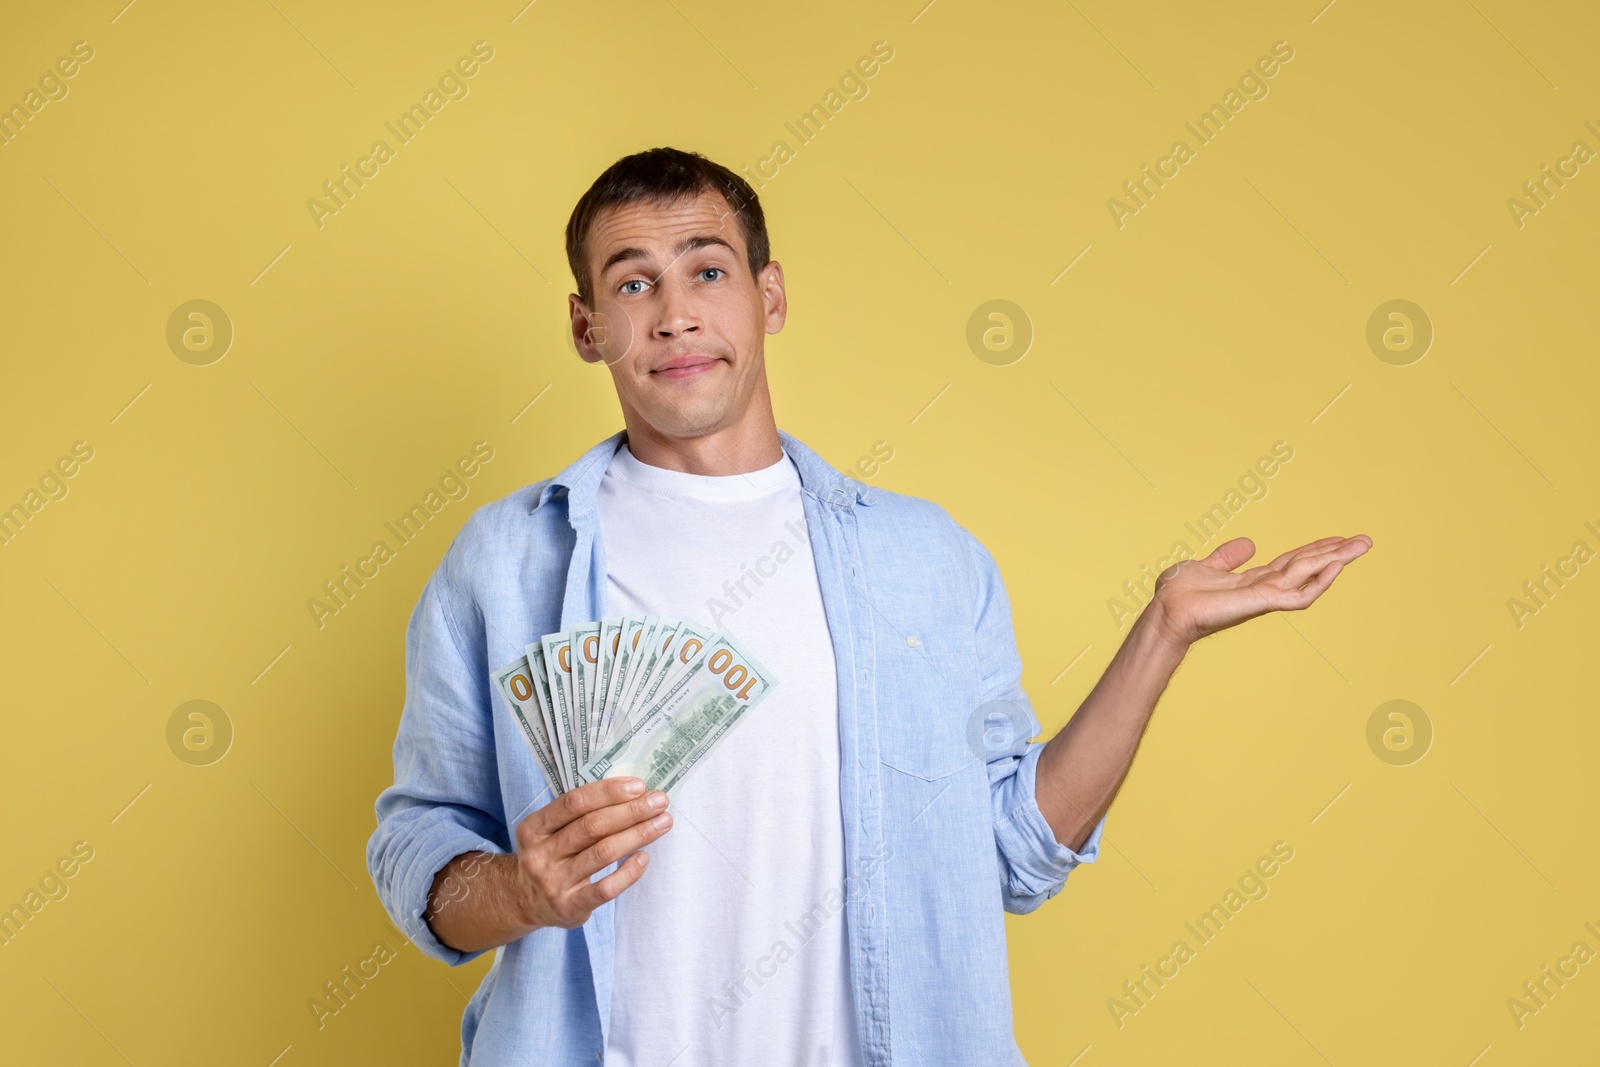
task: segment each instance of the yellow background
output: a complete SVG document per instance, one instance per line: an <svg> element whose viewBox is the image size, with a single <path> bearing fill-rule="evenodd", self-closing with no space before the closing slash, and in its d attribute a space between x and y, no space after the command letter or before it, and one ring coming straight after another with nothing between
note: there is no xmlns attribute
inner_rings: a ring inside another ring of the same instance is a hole
<svg viewBox="0 0 1600 1067"><path fill-rule="evenodd" d="M471 509L554 472L621 423L609 378L563 345L567 275L561 231L576 199L620 155L658 144L698 150L736 169L767 156L798 117L881 39L895 50L855 99L760 190L789 284L790 322L767 343L780 424L846 469L880 440L895 454L872 483L939 500L995 552L1014 598L1015 621L1033 699L1052 734L1083 699L1126 631L1118 631L1107 600L1183 538L1201 552L1247 534L1262 561L1322 535L1368 533L1376 544L1310 612L1264 618L1205 641L1186 659L1160 706L1120 798L1099 860L1035 915L1010 919L1016 1032L1033 1063L1511 1064L1594 1062L1600 965L1592 962L1519 1029L1505 1003L1581 939L1600 952L1592 666L1600 580L1591 562L1519 629L1506 603L1581 540L1599 550L1593 329L1600 167L1591 163L1520 229L1505 204L1600 122L1594 51L1600 17L1587 5L833 3L797 10L702 0L597 7L558 3L28 5L0 33L0 102L18 101L76 40L96 55L0 154L0 504L19 502L76 440L96 453L0 554L0 665L4 667L1 906L18 903L75 841L95 855L0 953L0 1060L135 1064L455 1062L460 1012L489 957L456 971L418 955L387 923L363 865L375 795L391 780L390 749L403 696L403 631L431 569ZM455 503L320 630L305 603L481 438L496 456ZM1295 49L1254 102L1120 230L1105 205L1279 40ZM305 205L478 40L495 56L390 164L319 230ZM1278 840L1295 856L1248 907L1119 1029L1106 1005ZM980 361L965 341L968 316L985 300L1022 306L1036 334L1026 357L1006 367ZM1435 330L1431 351L1394 367L1368 350L1365 327L1380 304L1406 298L1426 310ZM1393 698L1418 704L1433 724L1432 749L1410 766L1386 765L1367 747L1373 711ZM193 367L166 343L175 307L206 298L225 309L236 331L219 362ZM214 701L235 731L231 751L192 767L168 748L168 717L182 702ZM1183 524L1219 500L1276 440L1295 455L1206 547ZM381 939L400 955L319 1030L306 1001Z"/></svg>

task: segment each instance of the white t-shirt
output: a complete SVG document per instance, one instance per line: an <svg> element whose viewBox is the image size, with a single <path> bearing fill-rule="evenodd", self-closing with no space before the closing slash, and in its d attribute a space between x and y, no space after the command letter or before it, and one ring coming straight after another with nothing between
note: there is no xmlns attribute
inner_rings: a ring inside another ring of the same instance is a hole
<svg viewBox="0 0 1600 1067"><path fill-rule="evenodd" d="M861 1063L848 968L835 663L803 513L798 470L787 455L766 469L732 476L698 476L643 464L623 445L613 457L598 491L597 510L608 573L607 614L654 613L731 631L778 683L672 794L673 827L647 850L651 861L640 881L617 897L614 980L607 1067L855 1067Z"/></svg>

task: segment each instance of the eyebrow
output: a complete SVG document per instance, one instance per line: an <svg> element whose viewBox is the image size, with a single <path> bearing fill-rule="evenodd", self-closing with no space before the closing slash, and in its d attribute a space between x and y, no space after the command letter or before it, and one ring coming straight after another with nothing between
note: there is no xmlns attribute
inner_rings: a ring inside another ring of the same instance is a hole
<svg viewBox="0 0 1600 1067"><path fill-rule="evenodd" d="M679 243L675 258L680 258L690 252L703 247L720 245L737 256L737 251L726 239L710 234L696 234L688 237ZM652 253L642 248L629 246L612 253L603 264L600 274L603 278L614 264L631 260L648 260L652 258Z"/></svg>

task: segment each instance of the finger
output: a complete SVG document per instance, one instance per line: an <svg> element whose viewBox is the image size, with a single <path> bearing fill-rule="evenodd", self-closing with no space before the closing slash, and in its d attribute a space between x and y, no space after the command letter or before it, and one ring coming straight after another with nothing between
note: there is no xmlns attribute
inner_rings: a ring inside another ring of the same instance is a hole
<svg viewBox="0 0 1600 1067"><path fill-rule="evenodd" d="M1338 551L1341 558L1347 562L1366 552L1372 545L1371 539L1365 535L1358 535L1351 537L1328 537L1303 547L1302 551L1315 548L1318 553L1331 549Z"/></svg>
<svg viewBox="0 0 1600 1067"><path fill-rule="evenodd" d="M1366 552L1369 546L1361 541L1353 539L1344 539L1338 544L1325 549L1320 552L1302 557L1292 562L1283 573L1281 584L1287 588L1298 588L1332 561L1337 559L1341 564L1350 562Z"/></svg>
<svg viewBox="0 0 1600 1067"><path fill-rule="evenodd" d="M1335 560L1326 566L1314 580L1302 588L1284 592L1282 596L1285 602L1282 606L1287 610L1301 610L1313 603L1326 590L1341 571L1344 565L1343 560Z"/></svg>
<svg viewBox="0 0 1600 1067"><path fill-rule="evenodd" d="M1293 559L1306 553L1323 549L1346 539L1339 536L1329 536L1288 551L1273 560L1263 567L1267 570L1276 570Z"/></svg>
<svg viewBox="0 0 1600 1067"><path fill-rule="evenodd" d="M617 777L584 784L566 793L529 816L536 832L542 835L554 834L570 823L597 809L628 801L642 795L645 790L645 782L635 777Z"/></svg>
<svg viewBox="0 0 1600 1067"><path fill-rule="evenodd" d="M648 854L639 851L619 865L616 871L602 879L581 886L573 893L573 903L588 912L592 912L603 904L615 898L641 878L648 863Z"/></svg>
<svg viewBox="0 0 1600 1067"><path fill-rule="evenodd" d="M1206 566L1221 571L1231 571L1253 557L1256 550L1252 541L1246 537L1239 537L1219 545L1215 550L1200 562Z"/></svg>
<svg viewBox="0 0 1600 1067"><path fill-rule="evenodd" d="M618 861L657 839L669 830L672 824L672 816L663 810L644 821L635 823L609 836L595 842L571 859L570 869L574 877L587 878L610 864Z"/></svg>
<svg viewBox="0 0 1600 1067"><path fill-rule="evenodd" d="M1297 589L1302 586L1332 561L1338 558L1338 549L1329 547L1320 552L1299 557L1291 561L1283 571L1271 580L1281 588L1287 590Z"/></svg>
<svg viewBox="0 0 1600 1067"><path fill-rule="evenodd" d="M666 794L657 790L625 802L595 809L570 822L555 834L551 841L556 856L563 859L577 855L595 844L629 828L648 821L667 807ZM615 860L626 852L611 856L611 860Z"/></svg>

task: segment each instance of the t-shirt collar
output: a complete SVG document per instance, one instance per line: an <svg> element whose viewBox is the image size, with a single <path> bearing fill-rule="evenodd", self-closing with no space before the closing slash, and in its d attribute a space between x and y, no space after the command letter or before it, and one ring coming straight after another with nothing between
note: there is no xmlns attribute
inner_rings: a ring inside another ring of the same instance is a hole
<svg viewBox="0 0 1600 1067"><path fill-rule="evenodd" d="M592 517L596 492L607 468L626 439L626 430L620 430L594 446L541 487L532 510L536 510L555 497L566 499L569 517L575 521ZM876 490L843 475L802 442L779 428L777 432L784 451L798 472L802 491L835 508L842 509L858 502L869 505L875 502Z"/></svg>
<svg viewBox="0 0 1600 1067"><path fill-rule="evenodd" d="M764 496L783 489L799 490L800 484L798 469L786 454L781 455L778 461L762 469L728 475L702 475L674 470L645 463L633 454L628 444L624 441L613 455L604 476L654 493L710 501L739 501Z"/></svg>

